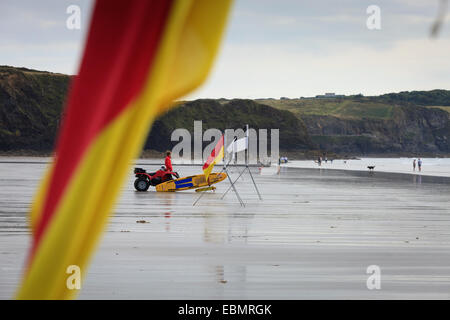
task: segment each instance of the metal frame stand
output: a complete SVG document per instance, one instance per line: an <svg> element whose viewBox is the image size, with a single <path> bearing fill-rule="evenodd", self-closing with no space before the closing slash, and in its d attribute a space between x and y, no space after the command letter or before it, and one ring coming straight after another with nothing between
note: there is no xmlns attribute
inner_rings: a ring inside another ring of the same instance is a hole
<svg viewBox="0 0 450 320"><path fill-rule="evenodd" d="M223 199L232 187L233 189L235 188L234 185L237 181L247 169L251 178L256 191L260 200L262 200L261 194L260 193L254 180L253 176L249 167L248 164L246 166L241 172L234 182L231 181L231 178L230 180L231 184L230 186L222 196L221 199Z"/></svg>
<svg viewBox="0 0 450 320"><path fill-rule="evenodd" d="M233 181L232 181L227 169L227 168L226 164L223 169L223 170L226 173L231 185L230 186L228 190L231 188L233 188L233 190L235 193L241 205L241 206L245 207L245 203L242 200L237 191L237 190L234 185ZM220 198L223 199L223 198L224 197Z"/></svg>
<svg viewBox="0 0 450 320"><path fill-rule="evenodd" d="M235 186L234 185L237 181L242 175L245 171L246 170L248 170L248 172L251 178L256 191L260 200L262 200L261 194L260 193L255 182L252 174L250 169L248 165L248 151L249 127L247 123L246 128L247 148L245 152L246 152L245 157L245 167L241 172L234 182L231 181L231 177L230 179L231 185L222 196L221 199L223 199L229 191L231 188L235 189Z"/></svg>
<svg viewBox="0 0 450 320"><path fill-rule="evenodd" d="M245 203L242 200L240 196L231 179L227 169L228 164L229 164L232 159L229 160L228 163L225 163L225 158L224 156L223 161L224 162L222 170L219 172L225 172L231 184L230 188L226 191L229 192L227 191L231 188L233 188L233 192L234 191L239 202L241 206L245 207ZM197 203L202 197L205 192L202 192L201 194L193 204L194 207ZM224 153L225 151L225 136L224 134Z"/></svg>

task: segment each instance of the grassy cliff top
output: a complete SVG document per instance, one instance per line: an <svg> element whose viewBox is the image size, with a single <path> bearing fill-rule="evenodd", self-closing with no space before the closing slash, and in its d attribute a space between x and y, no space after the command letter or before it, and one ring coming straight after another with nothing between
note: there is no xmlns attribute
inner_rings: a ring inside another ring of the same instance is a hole
<svg viewBox="0 0 450 320"><path fill-rule="evenodd" d="M0 73L14 73L19 72L27 74L35 74L42 75L47 74L45 75L64 76L69 76L64 74L58 73L52 73L54 72L36 70L23 67L15 67L4 65L0 65Z"/></svg>
<svg viewBox="0 0 450 320"><path fill-rule="evenodd" d="M450 106L426 106L429 108L435 108L443 110L449 113L450 115Z"/></svg>
<svg viewBox="0 0 450 320"><path fill-rule="evenodd" d="M311 115L326 116L332 116L343 119L362 119L366 118L377 119L393 119L397 106L419 106L439 108L444 110L450 112L450 90L432 90L430 91L415 91L385 94L378 96L365 97L360 95L337 98L323 98L279 99L256 99L257 102L263 103L279 109L290 111L299 117Z"/></svg>
<svg viewBox="0 0 450 320"><path fill-rule="evenodd" d="M268 99L257 100L257 101L271 106L278 109L287 110L298 116L310 115L331 116L344 119L358 119L367 118L388 119L392 118L394 106L389 104L378 102L369 101L361 99L357 100L344 98L345 99L322 99L309 98L305 99L274 100Z"/></svg>

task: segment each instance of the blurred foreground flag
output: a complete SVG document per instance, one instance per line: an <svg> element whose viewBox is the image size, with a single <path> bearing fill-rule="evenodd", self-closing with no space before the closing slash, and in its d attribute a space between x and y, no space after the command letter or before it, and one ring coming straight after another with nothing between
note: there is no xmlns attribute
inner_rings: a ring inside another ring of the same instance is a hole
<svg viewBox="0 0 450 320"><path fill-rule="evenodd" d="M31 223L33 238L22 283L17 296L20 299L67 299L75 297L78 291L71 281L76 281L76 270L83 278L87 273L88 261L102 233L133 159L138 156L150 127L156 116L166 111L174 100L189 92L201 84L207 76L217 51L230 7L230 0L148 0L144 1L98 0L95 5L84 53L79 72L71 87L55 151L55 158L45 177L35 198L31 211Z"/></svg>
<svg viewBox="0 0 450 320"><path fill-rule="evenodd" d="M212 170L215 164L221 161L224 157L224 136L222 135L212 152L205 163L202 168L204 172L206 181L208 181L208 177Z"/></svg>

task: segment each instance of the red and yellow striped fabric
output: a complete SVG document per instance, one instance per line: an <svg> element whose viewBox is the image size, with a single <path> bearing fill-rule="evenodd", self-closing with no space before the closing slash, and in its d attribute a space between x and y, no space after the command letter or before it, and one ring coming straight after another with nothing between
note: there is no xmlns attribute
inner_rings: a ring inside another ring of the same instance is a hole
<svg viewBox="0 0 450 320"><path fill-rule="evenodd" d="M36 195L31 211L31 223L33 239L22 284L17 295L18 299L66 299L75 297L78 291L66 288L67 267L74 264L80 267L82 275L86 274L88 261L104 228L132 161L139 154L150 127L156 116L166 111L176 99L198 87L207 76L217 51L232 0L148 0L144 1L98 0L95 5L84 53L79 72L71 87L62 126L56 146L54 160Z"/></svg>
<svg viewBox="0 0 450 320"><path fill-rule="evenodd" d="M219 162L223 159L224 155L224 136L222 135L212 152L203 166L203 170L205 175L205 179L208 181L209 174L210 174L215 164Z"/></svg>

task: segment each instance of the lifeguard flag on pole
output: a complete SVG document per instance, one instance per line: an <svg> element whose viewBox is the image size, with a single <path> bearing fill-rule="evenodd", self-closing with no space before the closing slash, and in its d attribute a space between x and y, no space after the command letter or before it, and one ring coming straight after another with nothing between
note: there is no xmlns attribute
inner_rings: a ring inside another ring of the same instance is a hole
<svg viewBox="0 0 450 320"><path fill-rule="evenodd" d="M209 174L210 174L215 164L223 159L224 155L224 135L222 135L212 152L205 163L202 168L204 172L206 181L208 181Z"/></svg>
<svg viewBox="0 0 450 320"><path fill-rule="evenodd" d="M83 56L78 74L71 87L67 101L64 118L55 149L54 159L37 193L31 209L32 242L25 268L23 279L17 294L18 299L67 299L75 297L79 291L69 284L78 269L82 277L86 275L88 262L104 229L132 162L139 154L154 118L166 111L174 101L200 85L208 74L218 48L231 4L231 0L128 0L98 0L95 4Z"/></svg>

